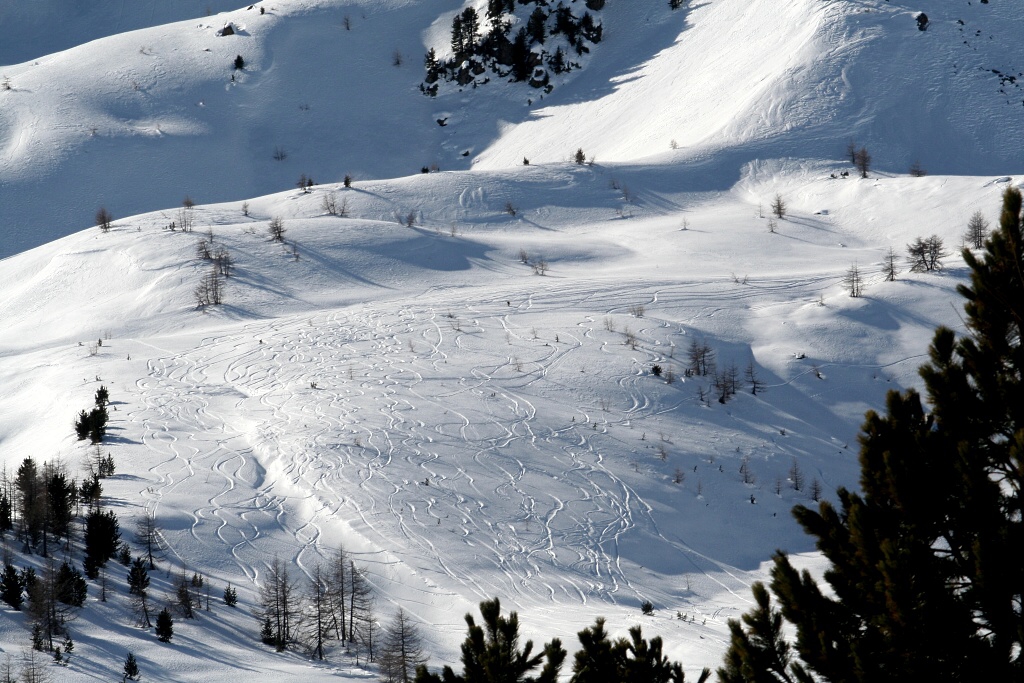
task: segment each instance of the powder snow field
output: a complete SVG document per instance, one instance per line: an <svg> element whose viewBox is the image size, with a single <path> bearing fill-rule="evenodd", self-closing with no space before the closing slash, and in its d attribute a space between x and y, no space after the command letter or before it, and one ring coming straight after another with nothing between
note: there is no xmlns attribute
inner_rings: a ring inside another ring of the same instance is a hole
<svg viewBox="0 0 1024 683"><path fill-rule="evenodd" d="M465 613L490 596L519 611L525 636L576 645L575 633L602 615L615 635L639 623L691 672L718 664L728 639L727 619L741 615L773 551L782 547L820 571L820 561L788 513L819 481L825 495L857 485L856 436L865 410L882 408L886 390L914 386L935 326L962 328L955 288L967 271L955 253L943 273L882 278L881 260L917 237L938 234L954 252L969 216L979 210L994 223L1004 188L1024 183L1020 84L999 77L1022 70L1022 18L1000 4L929 7L929 31L917 31L914 8L902 3L721 0L672 13L660 1L640 9L610 1L604 42L550 94L498 82L429 99L416 90L425 46L440 45L458 3L283 1L209 15L175 15L154 3L109 3L75 14L74 28L33 45L32 28L72 10L57 0L27 8L0 0L0 23L18 44L1 52L29 60L0 67L13 89L0 91L0 221L6 236L0 272L0 452L9 472L25 457L63 460L75 474L91 449L74 440L72 421L102 383L113 399L108 443L119 472L103 488L126 533L141 510L153 511L170 546L164 566L207 572L217 597L227 581L239 588L239 610L216 606L193 623L178 622L171 646L132 626L120 569L113 565L110 601L99 603L97 586L74 624L75 656L58 680L110 680L130 649L151 680L369 680L375 675L338 650L323 664L260 647L252 608L267 564L276 555L300 578L342 542L369 574L383 622L399 604L422 626L434 665L457 662ZM687 347L695 340L713 347L719 368L737 367L741 388L729 403L701 402L710 378L684 376ZM194 289L208 269L195 244L210 235L235 261L222 306L197 310ZM843 156L848 138L869 146L876 168L868 179L830 177L851 168ZM22 614L2 611L0 649L17 657L29 638ZM168 229L186 193L197 200L191 233ZM854 263L865 278L864 297L850 298L841 281ZM109 234L87 225L100 203L116 214ZM769 204L778 192L789 210L771 234ZM266 224L284 219L286 245L270 241ZM766 387L754 397L742 379L749 365ZM808 483L795 492L786 478L795 460ZM322 183L306 193L291 189L301 172ZM579 146L596 159L589 166L564 161ZM345 218L324 211L327 196L347 208ZM248 67L231 82L234 55L243 53ZM915 159L933 175L904 175ZM229 20L240 31L232 37L214 35Z"/></svg>

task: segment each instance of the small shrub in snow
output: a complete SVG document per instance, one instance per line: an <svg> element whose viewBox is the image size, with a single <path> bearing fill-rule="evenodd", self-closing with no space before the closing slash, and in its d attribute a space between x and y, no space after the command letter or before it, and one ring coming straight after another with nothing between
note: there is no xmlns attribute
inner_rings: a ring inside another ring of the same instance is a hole
<svg viewBox="0 0 1024 683"><path fill-rule="evenodd" d="M237 55L233 63L234 70L242 70L245 65L245 61L241 55Z"/></svg>
<svg viewBox="0 0 1024 683"><path fill-rule="evenodd" d="M572 158L575 163L579 165L584 164L586 160L586 156L582 148L578 148L574 154Z"/></svg>
<svg viewBox="0 0 1024 683"><path fill-rule="evenodd" d="M97 211L95 217L95 223L104 233L108 232L111 226L113 218L111 213L106 208L101 206Z"/></svg>
<svg viewBox="0 0 1024 683"><path fill-rule="evenodd" d="M654 605L649 601L644 601L641 605L641 610L644 615L652 615L654 611Z"/></svg>

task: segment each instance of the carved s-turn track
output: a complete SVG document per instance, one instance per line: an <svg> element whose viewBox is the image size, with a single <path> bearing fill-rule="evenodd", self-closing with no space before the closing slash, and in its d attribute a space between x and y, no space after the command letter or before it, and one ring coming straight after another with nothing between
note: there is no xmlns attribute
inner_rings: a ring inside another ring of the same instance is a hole
<svg viewBox="0 0 1024 683"><path fill-rule="evenodd" d="M148 376L137 381L141 407L129 417L140 426L152 483L144 493L177 555L187 564L201 546L227 545L231 561L252 580L271 554L290 557L301 567L330 550L327 539L357 533L360 547L372 547L428 575L432 585L488 596L518 594L538 600L632 599L637 593L619 546L639 526L650 536L663 538L653 514L630 481L628 462L607 459L602 451L628 452L624 431L670 413L678 403L652 394L641 372L681 329L649 310L647 318L629 318L622 312L633 302L674 311L675 320L704 316L701 292L735 284L674 283L628 291L619 284L577 283L509 293L509 301L450 301L451 292L428 292L416 306L360 307L249 324L206 339L186 352L150 361ZM601 329L593 321L606 315L630 321L641 345L635 350L621 344L621 334ZM694 555L679 541L666 541L682 555ZM694 567L720 575L722 567ZM801 286L811 290L819 284L812 278ZM206 505L194 507L199 490Z"/></svg>

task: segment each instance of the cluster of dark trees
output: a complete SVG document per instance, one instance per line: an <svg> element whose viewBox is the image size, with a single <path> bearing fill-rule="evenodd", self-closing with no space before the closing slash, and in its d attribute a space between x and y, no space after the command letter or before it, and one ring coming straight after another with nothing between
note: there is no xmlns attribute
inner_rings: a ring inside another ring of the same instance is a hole
<svg viewBox="0 0 1024 683"><path fill-rule="evenodd" d="M479 604L483 623L477 624L472 615L465 616L469 631L461 649L462 674L457 674L450 666L445 666L440 674L431 672L422 664L416 668L415 683L498 683L528 681L532 683L556 683L568 653L557 638L545 643L540 652L534 655L532 640L520 645L518 616L514 611L506 617L501 615L500 601L496 598ZM663 653L662 638L656 637L647 642L639 625L630 629L628 638L610 639L604 627L604 620L599 618L594 625L577 633L582 648L573 655L571 683L683 683L685 679L681 664L670 660ZM710 676L710 670L704 668L697 683L704 683ZM526 677L539 667L536 676ZM410 679L397 678L388 680L406 681Z"/></svg>
<svg viewBox="0 0 1024 683"><path fill-rule="evenodd" d="M454 17L451 34L452 57L445 60L439 59L434 49L430 49L425 58L426 75L420 90L429 95L436 95L439 80L455 81L461 85L473 83L478 76L490 72L514 82L528 81L534 87L548 87L550 78L548 71L558 74L567 72L579 66L573 59L589 52L590 46L601 41L603 29L601 23L588 10L601 10L605 0L569 0L555 4L554 0L488 0L485 18L470 6ZM514 34L511 28L514 24L521 26Z"/></svg>
<svg viewBox="0 0 1024 683"><path fill-rule="evenodd" d="M74 424L76 435L79 440L89 439L94 444L102 442L106 434L106 427L108 420L107 406L109 402L109 394L105 386L100 386L95 395L94 406L89 411L81 410Z"/></svg>
<svg viewBox="0 0 1024 683"><path fill-rule="evenodd" d="M930 410L915 390L889 393L885 414L868 412L860 437L861 493L838 490L839 506L823 500L816 511L799 505L793 513L831 564L824 575L827 591L807 572L797 572L783 551L776 555L769 585L754 585L755 609L731 623L731 643L718 676L723 683L841 681L846 682L1024 680L1024 563L1012 559L1024 541L1024 351L1021 332L1024 325L1024 237L1021 192L1013 187L1005 192L999 227L985 242L984 255L961 252L971 272L970 282L957 288L965 300L965 336L939 327L930 346L930 361L920 369Z"/></svg>
<svg viewBox="0 0 1024 683"><path fill-rule="evenodd" d="M19 611L27 603L33 629L33 644L37 649L54 650L54 637L67 634L65 624L71 619L74 609L83 606L87 592L86 576L96 578L109 559L116 554L120 545L119 525L115 513L101 509L101 476L94 466L95 462L104 463L103 472L113 468L105 465L110 457L99 456L90 462L91 475L80 484L68 475L65 467L59 462L44 462L41 467L30 457L24 459L13 477L9 477L5 470L0 478L0 536L6 541L8 533L21 543L22 553L39 552L47 561L39 575L33 567L15 568L12 554L8 553L0 580L0 600ZM81 520L81 551L85 575L75 566L72 558L78 550L76 520ZM60 550L65 558L59 563L51 554Z"/></svg>

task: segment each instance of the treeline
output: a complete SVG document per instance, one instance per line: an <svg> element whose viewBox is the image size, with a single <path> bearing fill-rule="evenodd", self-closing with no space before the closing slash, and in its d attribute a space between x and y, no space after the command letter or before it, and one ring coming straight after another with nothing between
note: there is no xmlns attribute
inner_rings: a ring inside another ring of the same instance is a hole
<svg viewBox="0 0 1024 683"><path fill-rule="evenodd" d="M425 77L420 90L432 96L437 95L439 80L453 81L461 85L473 84L477 77L489 72L514 82L528 81L533 87L550 89L550 73L560 74L578 68L579 64L573 60L589 52L591 46L600 42L603 34L602 24L588 10L601 10L606 0L559 2L556 7L551 0L488 0L485 16L481 18L476 9L469 7L453 18L450 43L452 55L449 59L439 59L433 47L425 56ZM514 25L521 27L513 33Z"/></svg>

